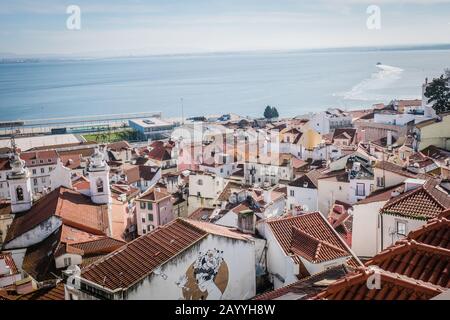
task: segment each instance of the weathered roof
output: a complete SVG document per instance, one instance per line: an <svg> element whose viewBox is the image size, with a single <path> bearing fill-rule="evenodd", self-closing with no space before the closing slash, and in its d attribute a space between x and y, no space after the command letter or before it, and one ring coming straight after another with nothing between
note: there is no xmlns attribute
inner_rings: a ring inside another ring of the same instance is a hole
<svg viewBox="0 0 450 320"><path fill-rule="evenodd" d="M285 254L292 257L295 261L299 262L299 256L313 263L336 259L338 257L352 256L352 254L347 248L343 241L335 232L320 212L312 212L293 217L279 218L268 220L267 223L275 238L282 248Z"/></svg>
<svg viewBox="0 0 450 320"><path fill-rule="evenodd" d="M26 294L23 295L18 298L18 300L42 300L51 301L55 300L57 301L61 300L65 300L65 295L64 284L63 282L59 282L56 286L39 289L30 293Z"/></svg>
<svg viewBox="0 0 450 320"><path fill-rule="evenodd" d="M110 289L126 288L131 286L143 278L152 273L154 269L163 264L187 249L205 237L209 234L213 234L226 237L230 237L239 240L247 240L248 237L240 234L228 228L219 226L213 224L183 219L179 218L140 237L126 244L117 250L106 256L97 260L85 268L82 272L83 278L100 284Z"/></svg>
<svg viewBox="0 0 450 320"><path fill-rule="evenodd" d="M254 300L306 300L319 293L328 286L330 281L336 280L348 274L349 271L345 265L340 265L327 269L324 271L305 278L294 283L269 292L264 293L254 298Z"/></svg>
<svg viewBox="0 0 450 320"><path fill-rule="evenodd" d="M429 219L438 217L445 209L450 208L450 196L435 187L440 183L436 180L430 178L424 185L403 193L391 199L385 204L381 210L381 213L397 215L418 219Z"/></svg>
<svg viewBox="0 0 450 320"><path fill-rule="evenodd" d="M369 288L367 284L369 277L373 277L376 271L374 270L364 269L338 280L312 299L341 300L428 300L445 291L435 286L423 282L401 277L395 274L384 271L377 271L380 278L380 287Z"/></svg>
<svg viewBox="0 0 450 320"><path fill-rule="evenodd" d="M6 243L34 228L54 215L60 217L64 224L72 226L90 232L100 234L104 234L108 227L108 210L107 205L94 204L89 197L82 194L74 190L63 187L59 187L43 197L33 205L31 209L25 212L16 215L8 231L5 241Z"/></svg>
<svg viewBox="0 0 450 320"><path fill-rule="evenodd" d="M449 272L450 264L449 236L450 232L450 222L445 216L438 219L431 220L424 226L409 233L407 238L399 241L395 244L377 255L367 262L365 267L361 268L354 274L345 277L336 282L314 298L319 299L350 300L370 299L399 300L427 300L447 290L450 284ZM369 277L376 276L380 276L380 288L369 289L366 282ZM447 211L443 214L447 217Z"/></svg>

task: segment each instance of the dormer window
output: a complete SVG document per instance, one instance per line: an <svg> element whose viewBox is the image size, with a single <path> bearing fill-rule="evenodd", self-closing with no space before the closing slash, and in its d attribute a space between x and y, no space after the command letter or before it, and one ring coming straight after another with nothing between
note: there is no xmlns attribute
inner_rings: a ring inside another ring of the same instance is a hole
<svg viewBox="0 0 450 320"><path fill-rule="evenodd" d="M22 186L21 188L20 186L16 188L16 195L17 201L22 201L24 200L24 196Z"/></svg>
<svg viewBox="0 0 450 320"><path fill-rule="evenodd" d="M97 192L99 193L103 193L104 191L103 180L99 178L96 183L97 188Z"/></svg>

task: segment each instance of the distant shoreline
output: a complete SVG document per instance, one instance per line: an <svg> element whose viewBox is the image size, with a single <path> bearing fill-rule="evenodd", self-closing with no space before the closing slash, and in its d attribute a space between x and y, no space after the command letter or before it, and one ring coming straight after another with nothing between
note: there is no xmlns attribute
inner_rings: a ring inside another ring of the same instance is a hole
<svg viewBox="0 0 450 320"><path fill-rule="evenodd" d="M435 44L431 45L405 45L393 46L371 47L340 47L320 48L302 49L270 50L236 51L185 53L178 53L131 55L123 55L98 57L86 55L71 56L57 55L35 55L23 56L18 54L11 57L2 57L0 53L0 64L22 64L29 63L52 62L88 61L103 60L139 59L148 58L194 57L215 56L227 56L261 54L287 54L310 53L345 52L375 52L398 51L417 51L440 50L450 50L450 44Z"/></svg>

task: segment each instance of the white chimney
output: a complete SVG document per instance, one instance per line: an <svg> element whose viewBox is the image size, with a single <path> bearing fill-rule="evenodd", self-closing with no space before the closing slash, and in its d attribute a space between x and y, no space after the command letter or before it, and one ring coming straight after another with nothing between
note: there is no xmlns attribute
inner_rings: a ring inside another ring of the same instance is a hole
<svg viewBox="0 0 450 320"><path fill-rule="evenodd" d="M392 133L391 131L387 131L387 146L391 146L392 144Z"/></svg>
<svg viewBox="0 0 450 320"><path fill-rule="evenodd" d="M264 202L266 203L270 203L271 201L271 190L264 190L263 192Z"/></svg>

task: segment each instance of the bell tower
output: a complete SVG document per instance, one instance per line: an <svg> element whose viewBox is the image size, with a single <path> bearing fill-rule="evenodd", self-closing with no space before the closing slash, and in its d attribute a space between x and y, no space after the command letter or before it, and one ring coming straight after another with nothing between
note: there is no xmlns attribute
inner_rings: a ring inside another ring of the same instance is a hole
<svg viewBox="0 0 450 320"><path fill-rule="evenodd" d="M7 177L10 192L11 200L11 209L12 213L18 213L26 211L31 209L33 200L32 193L31 182L29 170L25 166L25 161L20 158L16 150L14 150L14 153L10 163L12 170Z"/></svg>
<svg viewBox="0 0 450 320"><path fill-rule="evenodd" d="M94 153L91 157L88 169L88 176L90 184L90 189L91 199L94 203L99 204L107 204L111 203L111 196L109 178L109 167L105 160L103 153L97 148Z"/></svg>

